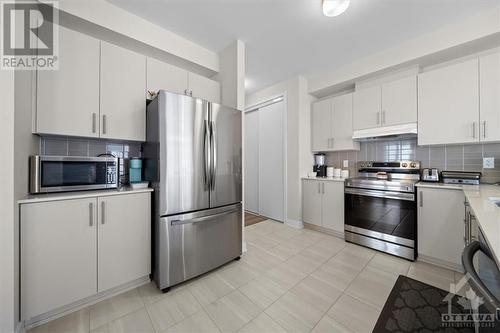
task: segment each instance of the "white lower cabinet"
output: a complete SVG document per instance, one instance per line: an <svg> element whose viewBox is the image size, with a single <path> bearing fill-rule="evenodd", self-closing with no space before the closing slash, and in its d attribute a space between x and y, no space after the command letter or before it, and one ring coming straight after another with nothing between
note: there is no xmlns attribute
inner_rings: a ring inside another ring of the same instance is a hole
<svg viewBox="0 0 500 333"><path fill-rule="evenodd" d="M461 256L464 245L464 195L462 190L426 188L418 187L418 251L419 257L425 261L429 261L433 263L451 268L460 269L461 265Z"/></svg>
<svg viewBox="0 0 500 333"><path fill-rule="evenodd" d="M303 222L325 228L333 231L338 235L344 234L344 183L335 181L302 180Z"/></svg>
<svg viewBox="0 0 500 333"><path fill-rule="evenodd" d="M27 320L76 302L81 301L98 293L149 275L151 262L151 229L150 192L140 193L36 203L20 204L21 286L21 318Z"/></svg>

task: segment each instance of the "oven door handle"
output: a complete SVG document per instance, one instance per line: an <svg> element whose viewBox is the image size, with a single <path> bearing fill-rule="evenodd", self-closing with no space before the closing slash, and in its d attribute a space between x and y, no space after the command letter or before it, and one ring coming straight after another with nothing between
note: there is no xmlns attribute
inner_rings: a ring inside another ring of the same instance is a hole
<svg viewBox="0 0 500 333"><path fill-rule="evenodd" d="M412 193L406 193L391 191L381 191L365 189L351 188L346 187L344 191L346 194L350 194L364 196L393 199L397 200L414 201L416 196Z"/></svg>

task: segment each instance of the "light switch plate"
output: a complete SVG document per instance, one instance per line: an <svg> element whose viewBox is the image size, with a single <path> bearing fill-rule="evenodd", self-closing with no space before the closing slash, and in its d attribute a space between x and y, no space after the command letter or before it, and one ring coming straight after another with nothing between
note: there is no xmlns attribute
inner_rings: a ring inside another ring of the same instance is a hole
<svg viewBox="0 0 500 333"><path fill-rule="evenodd" d="M347 160L343 160L343 168L347 168L349 167L348 163L349 165L349 161Z"/></svg>
<svg viewBox="0 0 500 333"><path fill-rule="evenodd" d="M483 168L488 169L492 169L496 166L494 164L495 160L494 157L486 157L484 158L483 159Z"/></svg>

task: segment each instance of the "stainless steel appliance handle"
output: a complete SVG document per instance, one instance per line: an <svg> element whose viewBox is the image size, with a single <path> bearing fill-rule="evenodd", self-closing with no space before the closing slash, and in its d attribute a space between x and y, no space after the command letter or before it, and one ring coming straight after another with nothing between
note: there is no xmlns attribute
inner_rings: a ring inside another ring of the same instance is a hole
<svg viewBox="0 0 500 333"><path fill-rule="evenodd" d="M214 190L215 188L216 177L217 163L217 143L216 126L214 121L211 121L211 127L210 125L211 131L211 135L212 163L212 167L211 184L212 182L211 189Z"/></svg>
<svg viewBox="0 0 500 333"><path fill-rule="evenodd" d="M105 224L106 212L106 205L105 201L102 201L101 204L101 224Z"/></svg>
<svg viewBox="0 0 500 333"><path fill-rule="evenodd" d="M237 212L240 210L238 209L234 209L227 211L210 215L201 217L183 220L172 220L171 223L172 226L180 225L197 223L202 222L206 220L225 215Z"/></svg>
<svg viewBox="0 0 500 333"><path fill-rule="evenodd" d="M211 153L210 136L208 120L205 120L204 135L204 160L205 166L204 170L205 178L205 185L207 189L210 189L211 185L210 169L211 163L211 159L210 157Z"/></svg>
<svg viewBox="0 0 500 333"><path fill-rule="evenodd" d="M344 192L347 194L353 194L355 195L366 196L384 198L399 200L411 201L415 201L414 194L410 193L406 193L389 191L381 191L364 189L352 188L345 188Z"/></svg>
<svg viewBox="0 0 500 333"><path fill-rule="evenodd" d="M107 130L107 118L105 114L103 116L102 130L102 134L106 134Z"/></svg>
<svg viewBox="0 0 500 333"><path fill-rule="evenodd" d="M89 202L89 225L91 228L94 224L94 209L92 201L90 204Z"/></svg>
<svg viewBox="0 0 500 333"><path fill-rule="evenodd" d="M96 113L92 113L92 133L96 133L96 129L97 115Z"/></svg>

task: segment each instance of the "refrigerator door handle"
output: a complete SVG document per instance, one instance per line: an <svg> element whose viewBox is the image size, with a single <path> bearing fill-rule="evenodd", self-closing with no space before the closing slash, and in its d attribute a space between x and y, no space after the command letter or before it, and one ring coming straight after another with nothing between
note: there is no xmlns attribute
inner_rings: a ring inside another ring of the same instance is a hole
<svg viewBox="0 0 500 333"><path fill-rule="evenodd" d="M216 129L215 122L211 120L211 127L210 125L211 133L211 147L212 151L211 158L212 165L211 178L211 189L214 190L215 188L216 175L217 165L217 142Z"/></svg>
<svg viewBox="0 0 500 333"><path fill-rule="evenodd" d="M207 189L210 189L211 185L211 173L210 169L211 163L211 148L209 124L208 120L205 120L204 135L204 173L205 185Z"/></svg>

